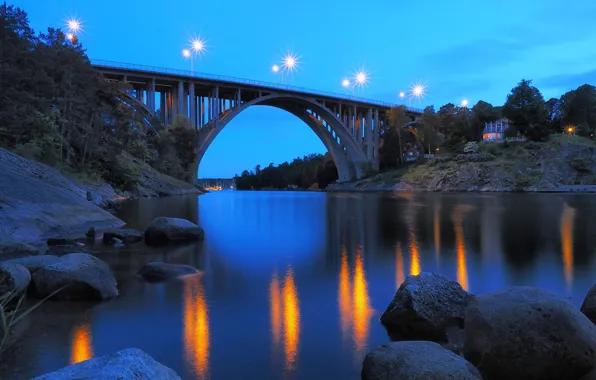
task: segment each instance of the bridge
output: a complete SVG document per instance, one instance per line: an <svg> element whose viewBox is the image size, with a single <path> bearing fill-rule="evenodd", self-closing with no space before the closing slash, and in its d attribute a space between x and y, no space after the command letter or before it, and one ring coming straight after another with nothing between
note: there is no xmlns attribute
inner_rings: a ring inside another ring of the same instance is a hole
<svg viewBox="0 0 596 380"><path fill-rule="evenodd" d="M160 118L161 122L170 125L178 114L188 118L191 128L197 129L196 148L196 166L197 172L202 158L211 144L224 127L240 113L251 106L264 105L282 109L296 116L312 129L328 150L336 165L338 173L338 182L363 178L366 173L379 168L379 153L380 133L387 120L387 112L394 104L356 97L267 82L140 65L97 60L92 60L92 65L110 81L126 82L130 87L130 98L139 105L138 110L144 110L148 118ZM415 121L422 114L422 110L407 107L407 114ZM159 116L155 112L159 108ZM287 144L292 142L279 142Z"/></svg>

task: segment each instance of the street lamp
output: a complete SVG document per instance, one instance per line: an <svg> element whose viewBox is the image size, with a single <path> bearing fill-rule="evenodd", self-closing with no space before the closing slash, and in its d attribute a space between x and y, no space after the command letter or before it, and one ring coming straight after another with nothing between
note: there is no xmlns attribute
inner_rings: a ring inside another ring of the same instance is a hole
<svg viewBox="0 0 596 380"><path fill-rule="evenodd" d="M416 84L411 88L410 92L411 96L417 98L419 101L424 95L427 87L421 84Z"/></svg>
<svg viewBox="0 0 596 380"><path fill-rule="evenodd" d="M466 99L463 99L461 102L461 107L466 108L467 108L467 107L469 103L470 102Z"/></svg>
<svg viewBox="0 0 596 380"><path fill-rule="evenodd" d="M354 90L356 86L362 88L366 85L368 84L369 80L367 72L364 70L359 70L354 73L354 77L352 89L353 90L352 95L354 95Z"/></svg>
<svg viewBox="0 0 596 380"><path fill-rule="evenodd" d="M76 40L76 34L80 31L82 30L82 22L74 18L70 19L66 20L66 27L68 31L67 35L66 33L66 38L73 44Z"/></svg>
<svg viewBox="0 0 596 380"><path fill-rule="evenodd" d="M403 102L403 100L405 97L405 92L401 91L399 93L399 97Z"/></svg>
<svg viewBox="0 0 596 380"><path fill-rule="evenodd" d="M283 58L282 63L282 85L283 83L283 72L286 71L288 72L286 79L289 78L290 73L297 69L299 64L298 57L291 53L287 53Z"/></svg>
<svg viewBox="0 0 596 380"><path fill-rule="evenodd" d="M342 87L345 89L350 89L348 88L352 87L352 83L348 78L344 78L341 82Z"/></svg>

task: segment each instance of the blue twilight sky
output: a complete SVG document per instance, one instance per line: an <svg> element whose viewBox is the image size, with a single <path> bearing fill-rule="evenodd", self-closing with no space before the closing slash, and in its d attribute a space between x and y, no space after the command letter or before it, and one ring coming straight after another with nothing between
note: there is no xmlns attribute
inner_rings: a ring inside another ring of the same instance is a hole
<svg viewBox="0 0 596 380"><path fill-rule="evenodd" d="M182 69L189 69L189 62L182 59L181 52L193 35L202 35L207 41L208 51L195 66L195 71L269 81L278 80L269 68L281 60L282 51L291 50L300 56L300 69L290 80L289 84L322 90L341 92L340 80L361 66L370 73L370 85L359 94L364 97L397 102L397 93L420 81L428 86L427 97L411 106L441 105L448 102L458 103L465 97L472 104L481 99L497 105L503 103L508 92L522 78L532 79L547 99L585 83L596 84L596 0L418 0L305 0L297 1L260 0L195 1L185 0L13 0L12 3L26 10L36 32L51 26L63 27L65 18L76 16L85 24L81 40L91 58ZM230 177L246 168L252 169L258 164L278 163L310 153L326 151L312 131L292 116L276 109L255 107L238 116L221 133L207 152L200 167L200 177Z"/></svg>

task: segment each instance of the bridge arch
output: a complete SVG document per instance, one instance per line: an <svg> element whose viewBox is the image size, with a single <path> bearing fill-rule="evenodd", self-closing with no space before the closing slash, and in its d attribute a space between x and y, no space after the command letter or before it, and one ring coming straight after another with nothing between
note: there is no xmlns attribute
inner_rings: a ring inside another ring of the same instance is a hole
<svg viewBox="0 0 596 380"><path fill-rule="evenodd" d="M197 136L196 147L196 168L198 173L200 163L204 155L212 143L226 125L242 112L252 106L265 105L281 109L294 115L304 122L317 136L325 146L330 154L337 168L339 181L344 181L362 178L364 174L363 167L367 160L364 150L359 146L341 120L332 112L323 105L311 99L296 96L272 94L260 97L248 102L242 103L220 114L216 120L214 119L201 129Z"/></svg>

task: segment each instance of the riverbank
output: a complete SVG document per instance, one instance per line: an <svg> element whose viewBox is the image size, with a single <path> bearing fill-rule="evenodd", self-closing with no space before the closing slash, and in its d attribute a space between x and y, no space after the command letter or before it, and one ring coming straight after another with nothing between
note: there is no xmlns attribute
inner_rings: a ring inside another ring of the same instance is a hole
<svg viewBox="0 0 596 380"><path fill-rule="evenodd" d="M138 197L163 196L189 194L201 194L205 192L192 185L160 173L148 165L141 162L136 163L141 169L142 179L136 192L117 192L107 183L85 183L68 177L53 168L41 163L23 158L4 149L0 149L0 257L10 257L40 252L44 250L46 240L51 237L62 236L83 235L91 226L98 230L123 226L125 223L104 209L116 207L118 201Z"/></svg>
<svg viewBox="0 0 596 380"><path fill-rule="evenodd" d="M482 143L478 152L469 154L440 155L430 159L421 159L395 170L388 171L362 180L329 185L325 191L399 191L432 192L438 191L453 192L596 192L596 145L593 141L575 136L570 140L563 136L553 136L548 142Z"/></svg>

